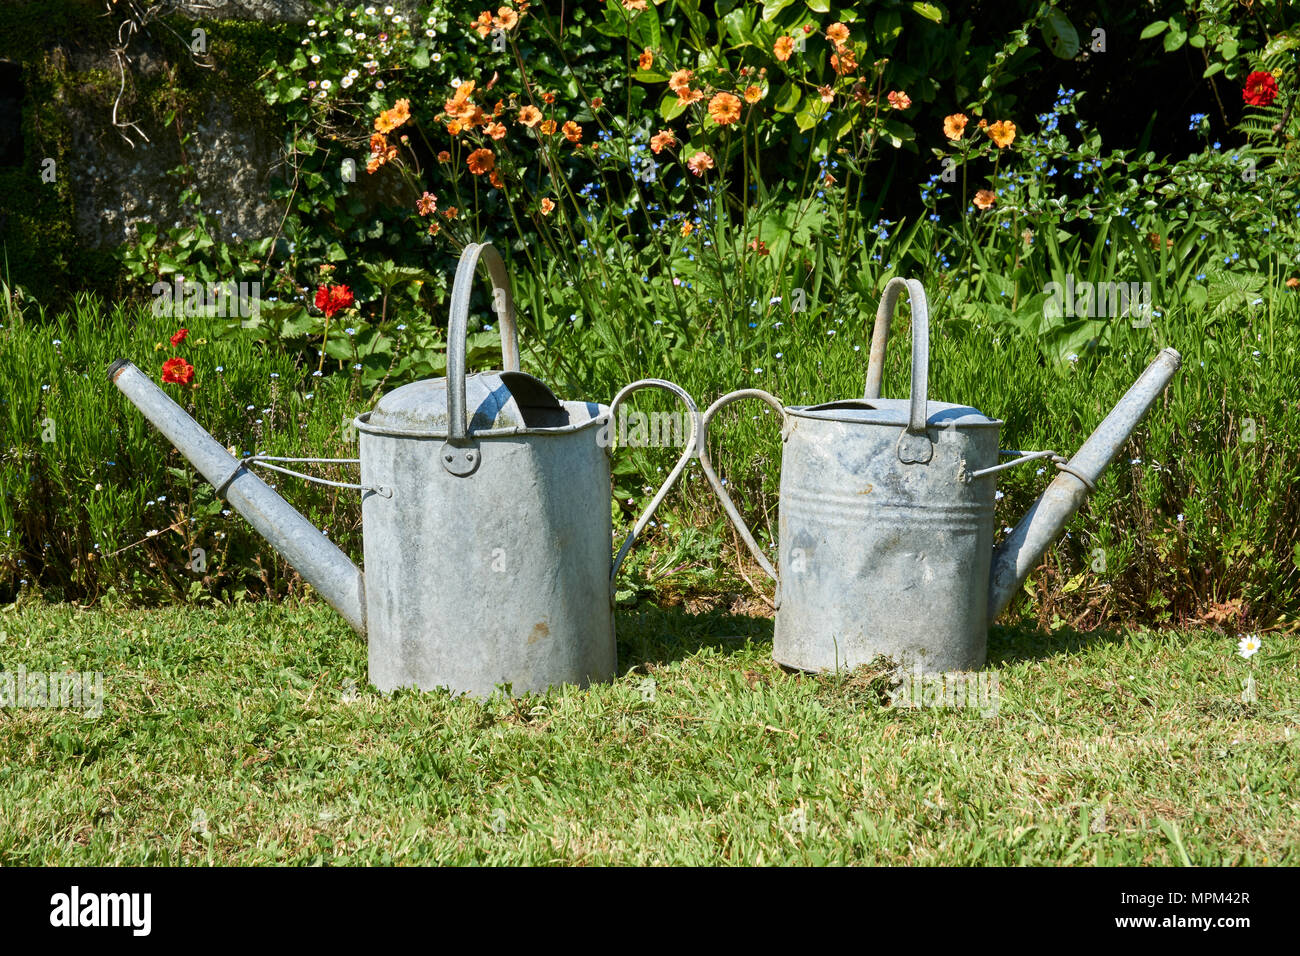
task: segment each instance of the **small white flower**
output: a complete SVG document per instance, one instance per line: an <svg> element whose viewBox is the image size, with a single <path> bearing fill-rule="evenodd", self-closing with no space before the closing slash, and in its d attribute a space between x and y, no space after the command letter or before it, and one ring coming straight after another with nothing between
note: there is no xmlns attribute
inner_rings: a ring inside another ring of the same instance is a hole
<svg viewBox="0 0 1300 956"><path fill-rule="evenodd" d="M344 31L344 35L347 36L352 36L354 31L353 32L352 28L349 28Z"/></svg>
<svg viewBox="0 0 1300 956"><path fill-rule="evenodd" d="M1260 650L1262 644L1260 638L1256 633L1251 635L1247 635L1240 639L1238 643L1238 652L1240 656L1247 659Z"/></svg>
<svg viewBox="0 0 1300 956"><path fill-rule="evenodd" d="M425 30L425 35L431 38L435 36L435 32L432 28Z"/></svg>
<svg viewBox="0 0 1300 956"><path fill-rule="evenodd" d="M98 483L94 486L94 491L102 491L102 484Z"/></svg>
<svg viewBox="0 0 1300 956"><path fill-rule="evenodd" d="M310 61L314 64L319 64L321 60L321 56L314 54L310 57Z"/></svg>
<svg viewBox="0 0 1300 956"><path fill-rule="evenodd" d="M390 16L394 13L394 9L391 5L384 8L384 13L386 16Z"/></svg>
<svg viewBox="0 0 1300 956"><path fill-rule="evenodd" d="M353 77L349 76L345 76L341 79L340 84L342 88L348 88L354 83Z"/></svg>
<svg viewBox="0 0 1300 956"><path fill-rule="evenodd" d="M440 62L442 58L441 53L434 52L431 58L433 62Z"/></svg>
<svg viewBox="0 0 1300 956"><path fill-rule="evenodd" d="M376 88L383 89L385 86L383 79L376 81Z"/></svg>
<svg viewBox="0 0 1300 956"><path fill-rule="evenodd" d="M458 88L461 84L462 81L458 77L454 77L451 82L452 89Z"/></svg>
<svg viewBox="0 0 1300 956"><path fill-rule="evenodd" d="M331 89L332 83L329 79L321 80L321 89L326 90Z"/></svg>
<svg viewBox="0 0 1300 956"><path fill-rule="evenodd" d="M375 8L372 6L365 8L365 14L372 16L375 14Z"/></svg>
<svg viewBox="0 0 1300 956"><path fill-rule="evenodd" d="M310 19L306 22L308 27L312 27L316 26L316 19Z"/></svg>
<svg viewBox="0 0 1300 956"><path fill-rule="evenodd" d="M1001 491L995 491L995 500L1002 500L1005 494Z"/></svg>
<svg viewBox="0 0 1300 956"><path fill-rule="evenodd" d="M146 533L146 537L150 537L157 536L160 532L155 529L151 529Z"/></svg>

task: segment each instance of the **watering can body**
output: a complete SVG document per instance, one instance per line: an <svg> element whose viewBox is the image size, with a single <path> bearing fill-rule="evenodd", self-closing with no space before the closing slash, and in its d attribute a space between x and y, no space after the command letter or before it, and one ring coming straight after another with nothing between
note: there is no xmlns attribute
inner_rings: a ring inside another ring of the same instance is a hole
<svg viewBox="0 0 1300 956"><path fill-rule="evenodd" d="M1000 451L999 422L971 407L928 400L928 309L923 288L913 280L893 279L886 286L876 319L864 398L789 409L762 389L744 389L719 398L703 415L700 458L703 471L755 559L777 583L773 658L782 665L809 671L845 671L886 657L904 668L927 673L975 669L985 665L988 625L1006 606L1180 365L1177 351L1164 349L1070 461L1052 452ZM760 548L712 467L707 445L707 426L723 407L742 398L761 398L781 416L784 445L779 495L778 571ZM996 474L1019 463L1049 458L1060 473L1018 526L994 547ZM884 353L894 306L905 290L912 307L911 396L907 399L881 399ZM999 455L1012 455L1015 460L999 464Z"/></svg>
<svg viewBox="0 0 1300 956"><path fill-rule="evenodd" d="M358 418L360 479L361 503L365 573L252 471L250 463L309 478L269 462L330 459L282 459L260 456L237 461L136 367L121 359L110 367L110 379L218 490L368 642L370 681L382 692L408 687L487 696L505 684L516 694L607 680L617 672L612 580L625 556L693 455L700 416L688 393L669 382L650 378L625 386L609 404L559 400L541 381L520 371L512 296L504 263L490 244L470 244L461 257L452 291L446 378L420 381L396 388ZM648 386L669 390L688 406L691 428L685 451L612 560L610 422L623 399ZM502 342L504 371L465 374L470 291L480 261L488 267Z"/></svg>
<svg viewBox="0 0 1300 956"><path fill-rule="evenodd" d="M960 473L997 463L998 426L973 409L931 402L926 427L934 455L924 467L900 462L896 453L900 431L907 423L907 402L884 400L787 409L779 503L780 607L776 616L773 658L782 665L812 671L850 670L881 655L925 669L961 670L979 667L985 658L987 587L969 584L988 580L994 533L994 488L991 476L965 483Z"/></svg>
<svg viewBox="0 0 1300 956"><path fill-rule="evenodd" d="M509 427L472 433L481 464L471 475L459 476L444 468L445 433L395 427L386 407L404 390L399 388L358 420L362 485L406 489L390 498L365 493L362 503L370 680L378 689L450 687L485 695L502 683L522 692L609 679L616 670L615 640L609 589L611 540L610 457L598 439L611 414L607 406L575 402L561 403L567 422L543 427ZM403 387L422 391L425 382Z"/></svg>

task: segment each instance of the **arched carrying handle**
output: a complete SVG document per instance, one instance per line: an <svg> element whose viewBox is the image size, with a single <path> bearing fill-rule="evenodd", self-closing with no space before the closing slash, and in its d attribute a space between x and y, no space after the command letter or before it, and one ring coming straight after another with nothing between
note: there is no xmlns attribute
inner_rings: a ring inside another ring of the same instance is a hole
<svg viewBox="0 0 1300 956"><path fill-rule="evenodd" d="M627 385L617 393L610 405L610 428L614 427L616 412L620 403L635 391L648 387L658 387L671 392L680 398L689 410L691 424L685 450L666 480L648 506L636 522L631 532L622 545L612 565L610 576L610 594L613 601L615 578L630 549L695 453L700 431L698 407L692 397L678 385L663 379L643 379Z"/></svg>
<svg viewBox="0 0 1300 956"><path fill-rule="evenodd" d="M743 398L759 398L775 410L781 418L784 433L786 413L779 400L769 393L759 389L741 389L723 396L713 403L705 412L702 420L699 456L704 474L721 502L726 513L756 560L762 568L778 585L777 606L780 602L779 597L780 580L776 570L762 551L712 467L708 451L708 427L714 416L726 405Z"/></svg>
<svg viewBox="0 0 1300 956"><path fill-rule="evenodd" d="M497 316L501 340L504 371L519 371L520 367L514 307L508 274L500 254L488 243L471 243L465 247L456 270L451 299L447 353L448 402L449 427L448 440L442 451L443 465L450 473L462 476L470 474L477 468L479 454L467 447L466 376L468 320L471 293L477 267L481 260L486 263L493 286L492 304Z"/></svg>
<svg viewBox="0 0 1300 956"><path fill-rule="evenodd" d="M894 309L901 292L907 291L912 313L912 354L909 423L899 440L897 451L900 461L907 463L927 463L933 457L933 446L926 432L928 380L928 304L924 290L919 281L899 277L889 281L884 289L871 339L870 354L864 397L869 400L881 398L884 358Z"/></svg>

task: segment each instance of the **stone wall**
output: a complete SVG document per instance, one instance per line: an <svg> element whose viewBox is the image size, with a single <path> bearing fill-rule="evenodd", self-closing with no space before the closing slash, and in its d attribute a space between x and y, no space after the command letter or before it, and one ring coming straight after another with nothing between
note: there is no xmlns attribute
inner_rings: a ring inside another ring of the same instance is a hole
<svg viewBox="0 0 1300 956"><path fill-rule="evenodd" d="M114 272L110 251L134 237L136 224L148 218L164 230L180 222L185 212L178 202L181 184L170 172L183 162L192 167L204 210L214 218L224 238L265 236L275 232L283 211L268 197L268 186L279 161L284 130L253 89L264 50L291 47L312 6L306 0L189 0L168 5L170 17L128 37L124 58L115 53L124 16L97 0L1 0L0 5L0 233L12 280L45 299L79 287L109 290ZM213 69L202 68L189 53L190 29L203 28Z"/></svg>

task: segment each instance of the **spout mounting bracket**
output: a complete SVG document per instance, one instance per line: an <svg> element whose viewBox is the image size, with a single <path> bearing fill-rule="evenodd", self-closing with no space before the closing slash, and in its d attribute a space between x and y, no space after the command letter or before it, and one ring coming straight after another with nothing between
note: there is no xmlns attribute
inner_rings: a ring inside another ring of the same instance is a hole
<svg viewBox="0 0 1300 956"><path fill-rule="evenodd" d="M442 447L439 454L444 469L451 474L460 477L466 477L474 473L480 465L481 453L479 448L473 444L461 446L446 442Z"/></svg>

